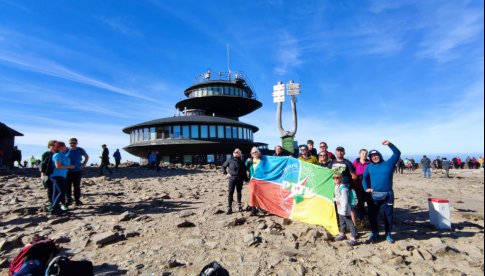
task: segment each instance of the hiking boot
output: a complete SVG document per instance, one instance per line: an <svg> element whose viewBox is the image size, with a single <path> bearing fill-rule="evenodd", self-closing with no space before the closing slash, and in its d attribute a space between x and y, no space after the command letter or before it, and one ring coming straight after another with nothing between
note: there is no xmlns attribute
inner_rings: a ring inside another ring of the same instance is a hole
<svg viewBox="0 0 485 276"><path fill-rule="evenodd" d="M84 204L79 200L76 200L75 203L76 206L80 206Z"/></svg>
<svg viewBox="0 0 485 276"><path fill-rule="evenodd" d="M239 212L243 212L244 210L242 206L240 205L238 205L238 210Z"/></svg>
<svg viewBox="0 0 485 276"><path fill-rule="evenodd" d="M392 238L391 234L387 234L386 237L386 239L387 243L392 244L394 243L394 239Z"/></svg>
<svg viewBox="0 0 485 276"><path fill-rule="evenodd" d="M349 240L348 242L347 240L347 244L352 247L358 245L359 243L355 240Z"/></svg>
<svg viewBox="0 0 485 276"><path fill-rule="evenodd" d="M61 210L64 211L68 211L69 209L66 205L61 203L60 206Z"/></svg>
<svg viewBox="0 0 485 276"><path fill-rule="evenodd" d="M347 238L346 237L344 234L340 234L335 237L335 241L341 241Z"/></svg>
<svg viewBox="0 0 485 276"><path fill-rule="evenodd" d="M373 243L377 242L379 238L379 234L377 233L371 233L368 238L366 242L367 243Z"/></svg>
<svg viewBox="0 0 485 276"><path fill-rule="evenodd" d="M233 213L232 209L230 208L228 208L226 214L229 215Z"/></svg>

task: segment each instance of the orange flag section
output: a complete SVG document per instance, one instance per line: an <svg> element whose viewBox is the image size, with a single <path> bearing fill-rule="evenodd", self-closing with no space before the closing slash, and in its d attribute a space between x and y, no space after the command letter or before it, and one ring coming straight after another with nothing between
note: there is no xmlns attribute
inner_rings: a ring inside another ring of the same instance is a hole
<svg viewBox="0 0 485 276"><path fill-rule="evenodd" d="M273 184L269 182L255 179L253 178L250 182L249 187L249 191L251 196L250 201L250 205L263 209L271 213L279 216L285 218L289 218L293 205L294 199L287 196L291 193L287 190L282 189L280 185Z"/></svg>

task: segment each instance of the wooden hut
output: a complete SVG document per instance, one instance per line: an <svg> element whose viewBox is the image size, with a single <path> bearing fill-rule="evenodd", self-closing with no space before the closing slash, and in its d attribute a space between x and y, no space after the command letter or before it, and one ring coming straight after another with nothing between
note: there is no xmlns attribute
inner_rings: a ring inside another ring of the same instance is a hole
<svg viewBox="0 0 485 276"><path fill-rule="evenodd" d="M9 127L3 123L0 122L0 159L4 158L3 159L3 163L2 161L0 161L0 165L4 165L2 166L7 167L12 161L12 154L14 149L15 141L15 137L18 136L23 136L23 134Z"/></svg>

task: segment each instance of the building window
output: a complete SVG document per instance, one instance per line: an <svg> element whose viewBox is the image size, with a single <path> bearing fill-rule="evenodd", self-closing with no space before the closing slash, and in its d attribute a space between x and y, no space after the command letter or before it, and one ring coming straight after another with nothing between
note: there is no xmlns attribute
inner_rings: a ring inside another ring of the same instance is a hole
<svg viewBox="0 0 485 276"><path fill-rule="evenodd" d="M213 154L209 154L208 156L207 154L207 163L214 163L215 159Z"/></svg>
<svg viewBox="0 0 485 276"><path fill-rule="evenodd" d="M234 96L234 87L230 87L230 96Z"/></svg>
<svg viewBox="0 0 485 276"><path fill-rule="evenodd" d="M210 127L210 138L217 138L216 131L216 126L212 125Z"/></svg>
<svg viewBox="0 0 485 276"><path fill-rule="evenodd" d="M181 130L181 126L177 125L175 126L173 126L173 138L176 139L180 139L182 136Z"/></svg>
<svg viewBox="0 0 485 276"><path fill-rule="evenodd" d="M214 89L213 87L209 87L208 90L208 96L213 96L214 92L213 88Z"/></svg>
<svg viewBox="0 0 485 276"><path fill-rule="evenodd" d="M249 132L250 136L250 140L253 141L253 133L251 129Z"/></svg>
<svg viewBox="0 0 485 276"><path fill-rule="evenodd" d="M224 95L229 95L230 91L229 93L229 87L225 86L227 87L223 87L224 91Z"/></svg>
<svg viewBox="0 0 485 276"><path fill-rule="evenodd" d="M182 137L186 139L190 138L190 135L189 126L186 125L182 127Z"/></svg>
<svg viewBox="0 0 485 276"><path fill-rule="evenodd" d="M238 137L239 139L243 139L243 135L242 132L243 132L241 127L239 127L238 130Z"/></svg>
<svg viewBox="0 0 485 276"><path fill-rule="evenodd" d="M157 139L156 138L156 135L155 128L153 127L151 128L150 129L150 138L148 139L153 140Z"/></svg>
<svg viewBox="0 0 485 276"><path fill-rule="evenodd" d="M230 126L226 126L225 129L225 138L227 139L231 139L232 137L232 127Z"/></svg>
<svg viewBox="0 0 485 276"><path fill-rule="evenodd" d="M186 163L192 163L192 155L184 155L183 158L183 162Z"/></svg>
<svg viewBox="0 0 485 276"><path fill-rule="evenodd" d="M207 88L202 88L202 95L203 97L207 96Z"/></svg>
<svg viewBox="0 0 485 276"><path fill-rule="evenodd" d="M201 134L200 138L208 138L209 133L208 132L208 126L206 125L201 125Z"/></svg>
<svg viewBox="0 0 485 276"><path fill-rule="evenodd" d="M239 138L238 137L238 132L237 127L232 127L232 137L235 139Z"/></svg>
<svg viewBox="0 0 485 276"><path fill-rule="evenodd" d="M190 137L196 139L200 138L199 137L199 126L197 125L192 125L191 128L191 133Z"/></svg>
<svg viewBox="0 0 485 276"><path fill-rule="evenodd" d="M218 138L223 139L225 137L224 134L224 126L219 125L218 128Z"/></svg>

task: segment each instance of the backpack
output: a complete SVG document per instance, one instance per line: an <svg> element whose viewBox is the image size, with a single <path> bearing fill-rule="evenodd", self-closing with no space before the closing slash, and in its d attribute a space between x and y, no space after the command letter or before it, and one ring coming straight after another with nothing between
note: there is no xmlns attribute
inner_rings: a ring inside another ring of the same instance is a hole
<svg viewBox="0 0 485 276"><path fill-rule="evenodd" d="M52 174L54 170L54 166L52 158L53 156L52 152L48 152L50 153L41 161L40 171L46 175L48 175L48 176Z"/></svg>
<svg viewBox="0 0 485 276"><path fill-rule="evenodd" d="M11 261L9 268L9 276L19 276L24 275L39 276L43 276L46 267L49 260L53 258L59 251L53 240L41 237L35 237L31 242L21 249L20 253Z"/></svg>
<svg viewBox="0 0 485 276"><path fill-rule="evenodd" d="M94 270L92 262L86 260L76 261L71 261L68 257L64 256L55 256L49 263L45 271L45 276L70 276L75 275L90 276L94 275Z"/></svg>
<svg viewBox="0 0 485 276"><path fill-rule="evenodd" d="M353 189L348 185L341 185L340 188L340 190L344 190L342 189L347 188L348 192L348 202L351 208L355 208L356 207L358 202L356 193L354 189Z"/></svg>
<svg viewBox="0 0 485 276"><path fill-rule="evenodd" d="M204 267L201 272L199 276L229 276L229 275L228 271L215 261L214 261Z"/></svg>

